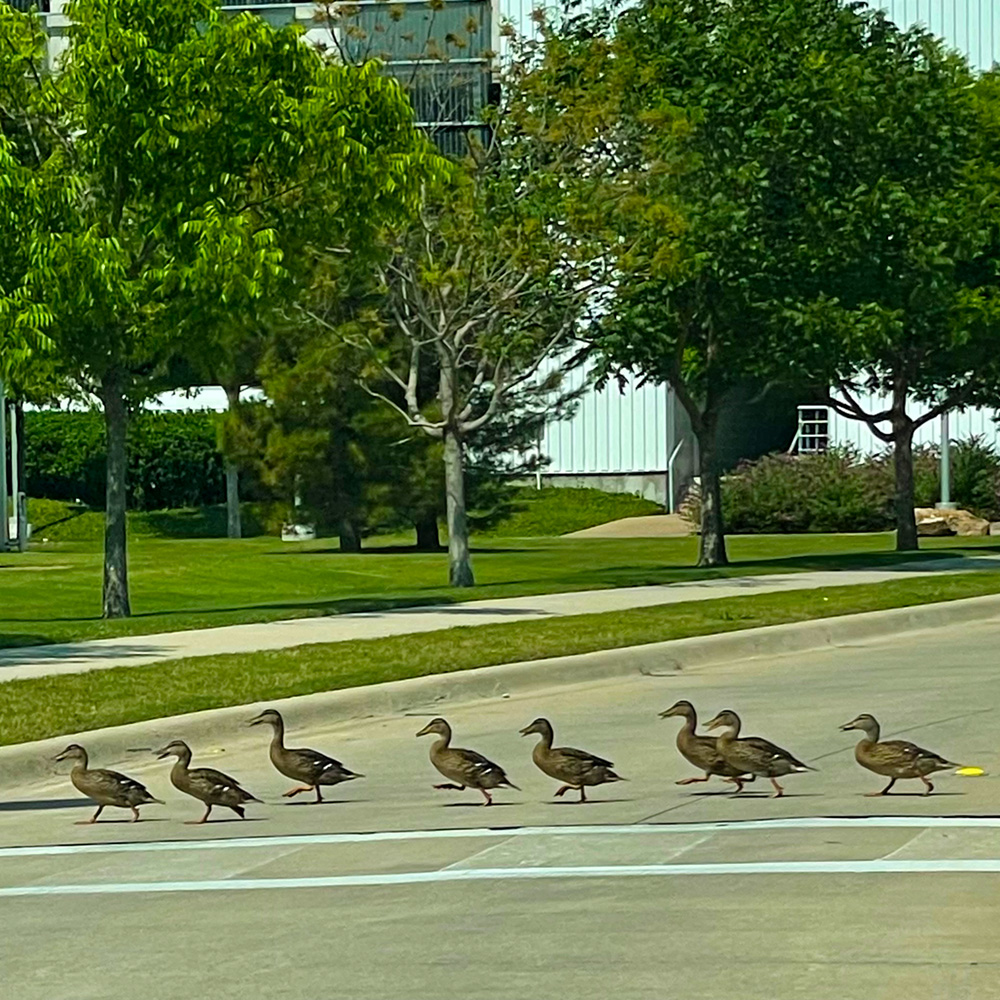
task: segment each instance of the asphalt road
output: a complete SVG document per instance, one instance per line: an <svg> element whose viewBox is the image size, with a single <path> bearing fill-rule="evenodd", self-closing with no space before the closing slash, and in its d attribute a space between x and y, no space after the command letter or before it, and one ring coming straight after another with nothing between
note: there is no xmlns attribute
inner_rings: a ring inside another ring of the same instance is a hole
<svg viewBox="0 0 1000 1000"><path fill-rule="evenodd" d="M201 808L169 787L166 765L138 751L130 769L168 803L147 808L142 824L73 825L91 814L62 776L48 786L8 791L0 805L0 957L3 995L22 1000L212 997L378 1000L448 996L460 998L682 998L956 1000L1000 997L1000 683L1000 622L907 635L899 640L479 703L427 708L453 721L457 745L473 747L502 763L523 791L501 790L495 808L483 809L476 794L433 791L427 741L413 738L428 717L374 718L302 733L289 718L289 744L323 748L370 777L331 791L328 806L280 798L289 783L270 769L261 731L220 733L216 747L195 747L196 759L233 773L267 802L250 808L250 818L191 827ZM753 786L737 799L723 784L678 787L673 782L693 772L672 747L679 721L655 715L678 697L690 697L705 717L726 706L741 712L748 732L769 737L821 770L787 779L788 796L775 801ZM881 782L852 761L853 735L836 727L863 710L878 715L886 735L906 737L989 773L979 779L941 775L935 796L864 797ZM550 797L556 785L535 770L517 730L542 713L555 723L557 741L609 756L629 781L595 790L586 806Z"/></svg>

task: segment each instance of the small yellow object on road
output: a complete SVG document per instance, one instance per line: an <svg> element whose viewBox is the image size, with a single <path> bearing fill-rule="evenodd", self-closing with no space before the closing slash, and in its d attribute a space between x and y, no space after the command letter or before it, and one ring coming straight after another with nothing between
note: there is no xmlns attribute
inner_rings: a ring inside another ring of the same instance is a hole
<svg viewBox="0 0 1000 1000"><path fill-rule="evenodd" d="M981 776L985 774L985 772L982 768L976 767L963 767L958 769L955 773L962 776Z"/></svg>

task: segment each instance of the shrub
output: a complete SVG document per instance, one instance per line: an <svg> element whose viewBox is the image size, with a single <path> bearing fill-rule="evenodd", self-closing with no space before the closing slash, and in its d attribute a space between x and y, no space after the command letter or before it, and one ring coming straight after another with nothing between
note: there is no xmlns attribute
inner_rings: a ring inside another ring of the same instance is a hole
<svg viewBox="0 0 1000 1000"><path fill-rule="evenodd" d="M631 494L613 494L590 488L548 487L541 490L526 487L519 490L513 500L511 513L490 529L490 535L512 537L557 536L625 517L661 513L662 507L653 502Z"/></svg>
<svg viewBox="0 0 1000 1000"><path fill-rule="evenodd" d="M217 448L217 416L211 412L140 412L129 428L128 457L128 503L131 510L146 510L205 506L225 502L224 464ZM25 467L26 493L36 498L80 502L92 507L103 507L105 496L105 451L103 417L97 412L38 411L25 414Z"/></svg>
<svg viewBox="0 0 1000 1000"><path fill-rule="evenodd" d="M891 452L865 458L851 449L835 449L822 454L797 456L774 454L741 465L723 481L723 511L727 530L736 533L838 532L891 530L895 525L893 505L894 475ZM958 505L990 520L1000 516L1000 456L980 439L973 439L952 445L952 498ZM939 497L939 451L929 447L914 451L915 505L932 507ZM697 504L689 506L696 521Z"/></svg>

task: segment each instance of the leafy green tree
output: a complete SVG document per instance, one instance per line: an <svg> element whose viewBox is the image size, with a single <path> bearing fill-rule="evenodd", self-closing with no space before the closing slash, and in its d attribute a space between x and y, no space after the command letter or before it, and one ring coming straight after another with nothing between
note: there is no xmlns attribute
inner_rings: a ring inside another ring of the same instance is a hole
<svg viewBox="0 0 1000 1000"><path fill-rule="evenodd" d="M886 357L877 352L906 301L914 319L932 300L934 316L922 321L944 331L960 300L934 292L942 272L934 247L951 240L941 256L955 258L953 236L970 221L961 176L970 155L968 71L921 32L902 34L877 11L835 0L646 0L622 10L614 6L543 29L543 42L526 67L524 122L577 166L568 176L592 211L578 219L588 234L603 233L615 278L597 304L593 337L607 378L624 368L670 384L689 416L699 447L702 524L699 564L726 563L717 436L720 413L748 376L768 384L796 378L829 384L864 369L884 378ZM892 238L912 240L914 259L902 276L894 270ZM953 354L939 359L942 382L968 362ZM931 393L933 378L926 378L919 391Z"/></svg>
<svg viewBox="0 0 1000 1000"><path fill-rule="evenodd" d="M103 609L106 617L129 615L125 518L125 442L129 411L158 388L173 356L199 352L221 330L289 292L288 273L308 262L288 257L324 220L329 239L364 248L375 227L413 202L432 161L397 85L380 77L373 65L359 68L328 64L291 29L278 31L250 13L231 18L210 0L72 0L67 5L69 48L54 78L33 67L50 150L33 176L0 192L0 216L27 202L34 208L29 269L5 302L21 326L37 328L49 338L61 369L99 400L106 420L108 459Z"/></svg>

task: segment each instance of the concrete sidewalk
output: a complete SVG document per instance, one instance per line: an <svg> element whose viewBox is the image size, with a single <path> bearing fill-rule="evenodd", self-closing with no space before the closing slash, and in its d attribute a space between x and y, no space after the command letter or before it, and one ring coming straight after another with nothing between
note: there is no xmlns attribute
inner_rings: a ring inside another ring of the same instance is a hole
<svg viewBox="0 0 1000 1000"><path fill-rule="evenodd" d="M454 627L537 620L541 618L614 611L692 601L848 585L869 584L935 574L979 570L1000 570L1000 556L985 555L903 563L890 568L808 572L738 577L653 586L600 590L469 602L428 607L338 615L45 646L21 647L0 651L0 681L121 666L139 666L176 658L227 653L244 653L303 645L436 631Z"/></svg>

